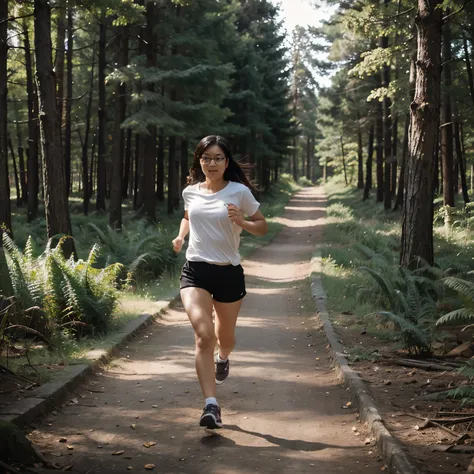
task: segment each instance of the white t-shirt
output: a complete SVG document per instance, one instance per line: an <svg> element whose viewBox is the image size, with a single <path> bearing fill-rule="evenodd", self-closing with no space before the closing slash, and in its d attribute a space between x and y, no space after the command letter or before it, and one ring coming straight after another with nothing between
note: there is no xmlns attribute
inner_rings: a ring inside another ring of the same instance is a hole
<svg viewBox="0 0 474 474"><path fill-rule="evenodd" d="M190 228L190 234L186 257L190 261L202 261L210 263L240 265L239 247L242 228L232 222L228 216L228 210L225 204L233 204L240 209L248 216L254 215L261 205L256 201L251 192L246 186L240 183L229 181L225 188L213 194L207 194L200 184L190 185L183 190L184 208L188 213Z"/></svg>

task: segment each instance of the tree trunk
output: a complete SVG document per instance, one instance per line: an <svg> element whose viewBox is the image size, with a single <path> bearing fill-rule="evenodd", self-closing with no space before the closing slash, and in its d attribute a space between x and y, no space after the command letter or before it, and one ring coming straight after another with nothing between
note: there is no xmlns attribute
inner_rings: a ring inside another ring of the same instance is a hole
<svg viewBox="0 0 474 474"><path fill-rule="evenodd" d="M16 193L17 196L16 201L16 206L19 207L21 206L21 192L19 180L18 171L14 149L13 143L10 135L8 133L8 137L7 139L8 143L8 147L9 147L12 160L13 168Z"/></svg>
<svg viewBox="0 0 474 474"><path fill-rule="evenodd" d="M19 203L21 205L27 202L27 180L25 164L24 155L23 138L21 128L19 121L18 111L15 106L16 129L17 133L17 140L18 144L17 148L19 161L18 160L19 170L19 175L21 194Z"/></svg>
<svg viewBox="0 0 474 474"><path fill-rule="evenodd" d="M311 148L311 137L307 135L307 143L306 170L306 176L307 180L311 181L311 161L312 157ZM264 174L265 170L261 173Z"/></svg>
<svg viewBox="0 0 474 474"><path fill-rule="evenodd" d="M340 137L341 149L342 155L343 169L345 181L346 187L349 183L348 182L346 166L345 158L345 154L343 140L342 134Z"/></svg>
<svg viewBox="0 0 474 474"><path fill-rule="evenodd" d="M72 127L71 118L72 105L73 87L73 65L72 61L73 57L73 10L70 6L68 9L67 28L67 47L66 60L67 64L66 73L67 96L65 98L64 108L65 114L65 125L64 150L66 169L66 183L68 196L71 190L71 131Z"/></svg>
<svg viewBox="0 0 474 474"><path fill-rule="evenodd" d="M110 208L109 225L116 230L121 230L122 224L123 172L124 166L123 162L124 154L125 138L124 131L121 127L126 115L126 85L123 83L117 83L115 90L115 115L114 134L112 148L111 183L110 190ZM128 26L121 27L121 37L118 63L118 67L123 68L127 66L128 62L128 41L129 43Z"/></svg>
<svg viewBox="0 0 474 474"><path fill-rule="evenodd" d="M66 27L66 5L64 0L60 0L57 5L58 15L56 43L56 54L54 62L54 71L56 78L56 86L57 93L56 97L58 112L58 122L62 136L62 127L64 92L64 67L65 49Z"/></svg>
<svg viewBox="0 0 474 474"><path fill-rule="evenodd" d="M463 198L465 203L469 203L469 199L467 185L466 170L465 163L466 163L464 151L462 131L462 126L459 121L459 117L457 113L454 126L455 128L455 140L457 160L458 161L461 181L461 186Z"/></svg>
<svg viewBox="0 0 474 474"><path fill-rule="evenodd" d="M127 130L126 142L125 155L125 161L123 178L122 191L122 195L123 199L128 199L128 192L130 180L131 161L132 153L132 131L129 127Z"/></svg>
<svg viewBox="0 0 474 474"><path fill-rule="evenodd" d="M185 187L187 179L188 173L189 175L188 154L188 149L189 147L188 140L184 138L183 139L181 143L181 190Z"/></svg>
<svg viewBox="0 0 474 474"><path fill-rule="evenodd" d="M99 49L98 77L99 87L98 85L99 98L98 121L98 147L97 170L97 184L96 209L105 211L106 207L107 180L106 173L106 127L107 123L106 112L106 98L105 79L106 57L106 36L105 13L102 11L100 20Z"/></svg>
<svg viewBox="0 0 474 474"><path fill-rule="evenodd" d="M159 139L158 145L157 160L157 188L156 192L158 202L165 202L164 188L165 176L165 138L163 133L163 129L161 129Z"/></svg>
<svg viewBox="0 0 474 474"><path fill-rule="evenodd" d="M143 177L140 188L140 192L143 198L144 211L147 218L152 222L156 222L156 201L155 184L157 151L157 130L156 125L148 124L148 134L145 138L143 162ZM147 67L152 70L156 67L156 46L157 38L154 29L156 21L156 7L154 2L148 2L146 5L146 29L145 33L146 37L146 52ZM151 93L155 92L154 84L149 84L148 89ZM175 8L179 9L179 5Z"/></svg>
<svg viewBox="0 0 474 474"><path fill-rule="evenodd" d="M474 104L474 83L472 67L470 59L469 50L466 36L464 32L462 34L463 41L464 55L465 62L466 64L466 69L468 77L468 82L471 99L473 104Z"/></svg>
<svg viewBox="0 0 474 474"><path fill-rule="evenodd" d="M46 226L48 238L63 234L71 237L72 233L65 178L64 162L61 152L61 145L56 98L55 79L52 62L51 23L51 6L48 0L34 0L34 9L35 40L36 60L36 73L38 85L42 154L44 159L44 175ZM74 242L72 238L67 238L63 244L62 250L66 258L75 253Z"/></svg>
<svg viewBox="0 0 474 474"><path fill-rule="evenodd" d="M176 183L176 169L175 165L176 151L176 137L170 135L169 139L168 152L168 184L167 207L167 212L171 215L174 211L174 198Z"/></svg>
<svg viewBox="0 0 474 474"><path fill-rule="evenodd" d="M357 133L358 143L358 173L357 188L360 189L364 189L364 181L363 158L363 150L362 135L362 131L360 126L359 124ZM360 116L358 116L358 122L360 122Z"/></svg>
<svg viewBox="0 0 474 474"><path fill-rule="evenodd" d="M377 183L376 202L382 202L384 198L384 155L383 140L384 136L383 117L383 108L381 103L377 102L375 107L376 111L375 137L376 147L376 179ZM379 84L380 87L380 81Z"/></svg>
<svg viewBox="0 0 474 474"><path fill-rule="evenodd" d="M454 187L454 179L453 174L454 170L453 149L453 142L452 109L451 104L450 89L452 85L451 62L451 44L450 23L446 22L443 28L443 68L442 68L444 83L442 101L441 145L441 156L443 175L443 189L444 205L453 207L455 206Z"/></svg>
<svg viewBox="0 0 474 474"><path fill-rule="evenodd" d="M399 160L397 155L398 151L398 116L396 115L392 122L393 126L392 147L392 153L391 176L391 183L390 187L392 198L396 198L397 182L397 175L398 163L402 160Z"/></svg>
<svg viewBox="0 0 474 474"><path fill-rule="evenodd" d="M133 179L134 179L133 207L134 210L137 210L139 206L139 189L140 167L141 167L140 162L140 158L141 138L138 133L135 137L135 162Z"/></svg>
<svg viewBox="0 0 474 474"><path fill-rule="evenodd" d="M406 177L406 167L408 150L409 130L410 120L410 116L408 113L406 116L404 131L404 136L402 150L402 154L400 175L398 183L398 188L396 200L395 205L393 210L395 211L403 205L404 197L404 192Z"/></svg>
<svg viewBox="0 0 474 474"><path fill-rule="evenodd" d="M91 76L89 86L89 94L85 119L85 134L84 141L82 145L82 176L83 210L84 215L88 215L89 206L89 202L91 194L91 184L93 181L92 177L93 161L93 151L91 154L91 177L89 181L88 158L88 152L90 131L90 127L92 111L93 90L94 86L94 76L95 58L96 52L94 47L92 54Z"/></svg>
<svg viewBox="0 0 474 474"><path fill-rule="evenodd" d="M38 102L36 86L33 79L33 67L29 37L29 29L25 18L22 25L24 41L27 93L28 115L28 137L27 160L27 186L28 202L27 221L31 222L37 217L38 207L39 177L39 162L38 155L39 151L38 142L39 137L38 116Z"/></svg>
<svg viewBox="0 0 474 474"><path fill-rule="evenodd" d="M404 200L400 263L406 267L418 265L417 258L421 258L430 264L434 264L433 235L433 169L436 144L432 137L436 137L439 123L441 59L442 11L440 7L440 0L435 0L429 5L423 0L418 0L418 12L416 18L418 45L416 67L417 67L415 96L411 106L411 118L409 142L409 153L407 163L407 172L406 195Z"/></svg>
<svg viewBox="0 0 474 474"><path fill-rule="evenodd" d="M8 28L8 0L0 2L0 248L2 245L2 234L6 229L10 234L12 229L11 212L10 192L8 166L8 156L7 117L7 84L8 72L7 67L8 45L7 40Z"/></svg>
<svg viewBox="0 0 474 474"><path fill-rule="evenodd" d="M363 196L363 200L368 200L370 191L372 188L372 166L373 162L374 140L374 127L373 122L369 130L368 147L368 154L366 164L366 177L364 191Z"/></svg>

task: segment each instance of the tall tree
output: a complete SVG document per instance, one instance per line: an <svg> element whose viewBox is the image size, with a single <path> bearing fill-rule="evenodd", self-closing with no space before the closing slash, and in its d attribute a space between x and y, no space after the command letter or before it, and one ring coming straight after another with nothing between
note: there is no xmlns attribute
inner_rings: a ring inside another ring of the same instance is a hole
<svg viewBox="0 0 474 474"><path fill-rule="evenodd" d="M433 189L434 161L436 150L436 138L439 121L440 97L442 16L439 0L434 0L429 4L423 0L418 0L418 10L416 18L417 36L416 86L414 99L411 105L411 118L406 180L406 195L404 200L400 263L404 266L412 266L417 264L416 258L422 258L431 265L434 261L433 238Z"/></svg>
<svg viewBox="0 0 474 474"><path fill-rule="evenodd" d="M8 73L7 68L8 46L7 39L8 29L8 1L6 0L0 2L0 239L4 231L11 232L12 228L9 178L8 169L8 148L7 125L7 85ZM0 246L2 245L0 240Z"/></svg>
<svg viewBox="0 0 474 474"><path fill-rule="evenodd" d="M61 141L56 100L56 86L54 78L52 59L51 24L51 3L47 0L34 0L34 7L35 47L36 55L36 74L38 86L39 110L41 134L41 144L44 166L45 206L47 235L52 238L61 234L72 237L72 231L67 196L64 161L61 152ZM63 252L67 258L75 251L73 238L67 238L63 244Z"/></svg>

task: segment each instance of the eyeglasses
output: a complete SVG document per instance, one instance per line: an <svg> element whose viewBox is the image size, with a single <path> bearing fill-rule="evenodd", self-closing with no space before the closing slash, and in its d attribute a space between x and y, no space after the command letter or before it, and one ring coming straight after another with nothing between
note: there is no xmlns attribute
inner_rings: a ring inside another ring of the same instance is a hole
<svg viewBox="0 0 474 474"><path fill-rule="evenodd" d="M202 163L208 165L213 161L217 164L219 164L225 161L226 159L226 157L220 156L218 157L201 157L200 159Z"/></svg>

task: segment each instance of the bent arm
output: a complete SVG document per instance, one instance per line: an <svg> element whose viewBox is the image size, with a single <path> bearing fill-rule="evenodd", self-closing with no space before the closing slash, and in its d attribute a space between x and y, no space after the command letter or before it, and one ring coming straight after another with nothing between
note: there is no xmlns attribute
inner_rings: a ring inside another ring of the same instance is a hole
<svg viewBox="0 0 474 474"><path fill-rule="evenodd" d="M268 226L264 216L259 209L255 214L249 217L249 220L244 221L241 227L251 234L258 236L264 236L268 231Z"/></svg>

